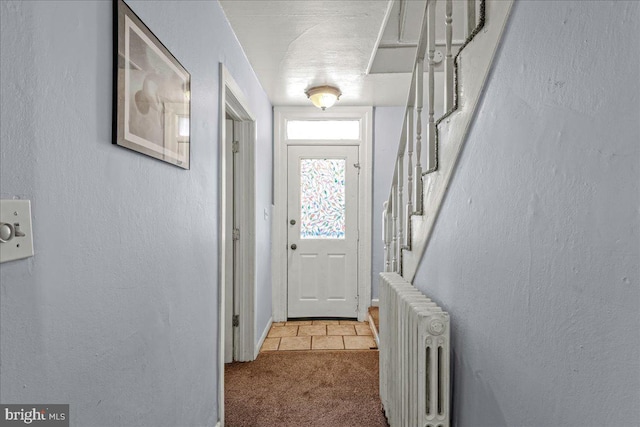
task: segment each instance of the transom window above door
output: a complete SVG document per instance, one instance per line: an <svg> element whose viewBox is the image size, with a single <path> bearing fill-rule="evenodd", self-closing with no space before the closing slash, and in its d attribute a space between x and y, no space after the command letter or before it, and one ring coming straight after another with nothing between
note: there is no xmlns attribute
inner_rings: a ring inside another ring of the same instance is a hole
<svg viewBox="0 0 640 427"><path fill-rule="evenodd" d="M361 136L360 131L360 120L287 120L287 139L292 140L359 140Z"/></svg>

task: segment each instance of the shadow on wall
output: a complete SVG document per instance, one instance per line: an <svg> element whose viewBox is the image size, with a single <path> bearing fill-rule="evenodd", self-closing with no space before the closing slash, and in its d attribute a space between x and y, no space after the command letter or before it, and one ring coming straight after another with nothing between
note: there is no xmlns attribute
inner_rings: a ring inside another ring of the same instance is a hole
<svg viewBox="0 0 640 427"><path fill-rule="evenodd" d="M451 405L453 426L466 425L480 427L508 427L495 395L487 382L483 380L481 369L475 372L463 355L452 348L452 363L451 380L452 400ZM476 417L470 419L464 414L481 414L481 418ZM472 382L462 384L459 380L473 378ZM455 347L454 331L452 331L452 343Z"/></svg>

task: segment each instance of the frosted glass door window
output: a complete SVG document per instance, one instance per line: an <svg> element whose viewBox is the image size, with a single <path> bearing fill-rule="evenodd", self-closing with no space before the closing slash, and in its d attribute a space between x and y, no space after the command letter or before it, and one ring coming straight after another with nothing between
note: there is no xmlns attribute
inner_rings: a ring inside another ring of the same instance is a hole
<svg viewBox="0 0 640 427"><path fill-rule="evenodd" d="M300 190L301 212L300 239L345 239L345 159L300 159Z"/></svg>

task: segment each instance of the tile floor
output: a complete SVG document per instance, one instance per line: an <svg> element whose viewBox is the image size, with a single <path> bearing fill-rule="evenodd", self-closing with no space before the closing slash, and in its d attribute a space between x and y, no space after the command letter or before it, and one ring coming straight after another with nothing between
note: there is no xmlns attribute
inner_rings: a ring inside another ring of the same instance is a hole
<svg viewBox="0 0 640 427"><path fill-rule="evenodd" d="M377 348L368 322L361 322L345 320L308 320L302 321L274 322L261 348L261 352L270 351L303 350L368 350Z"/></svg>

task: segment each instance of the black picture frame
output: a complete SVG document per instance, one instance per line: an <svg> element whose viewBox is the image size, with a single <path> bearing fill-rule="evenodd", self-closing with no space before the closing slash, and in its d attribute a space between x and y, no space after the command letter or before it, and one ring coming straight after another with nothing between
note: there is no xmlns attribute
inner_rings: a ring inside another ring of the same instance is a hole
<svg viewBox="0 0 640 427"><path fill-rule="evenodd" d="M113 88L113 144L133 150L186 169L190 169L190 134L191 112L190 97L191 75L130 8L123 0L114 0L113 5L114 27Z"/></svg>

